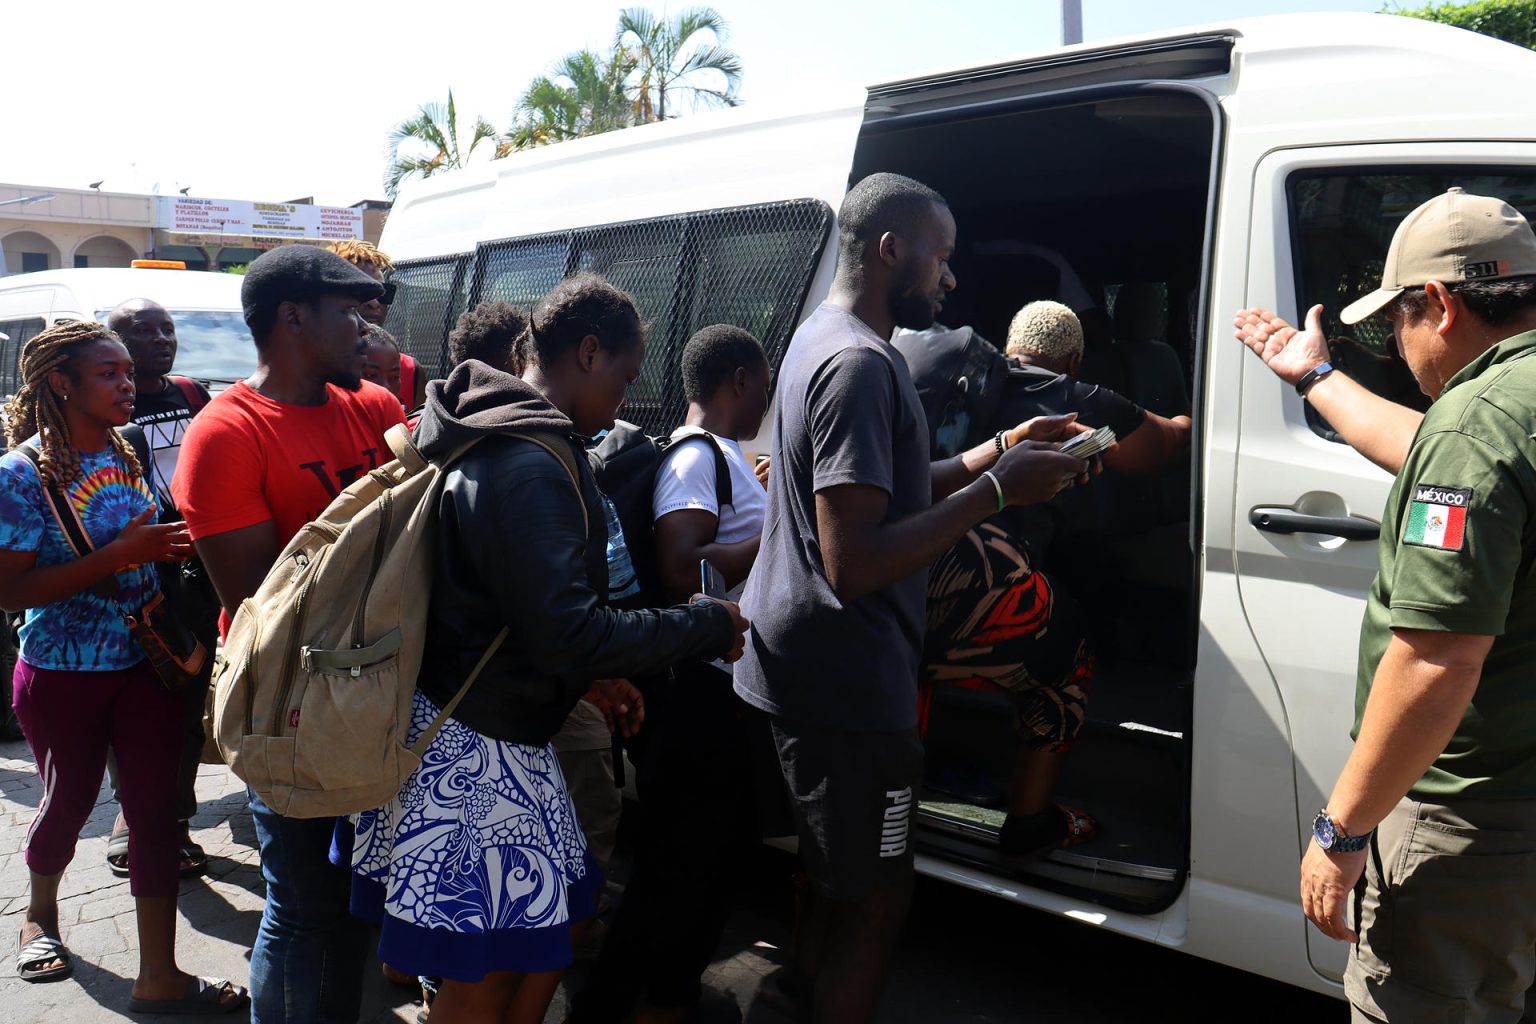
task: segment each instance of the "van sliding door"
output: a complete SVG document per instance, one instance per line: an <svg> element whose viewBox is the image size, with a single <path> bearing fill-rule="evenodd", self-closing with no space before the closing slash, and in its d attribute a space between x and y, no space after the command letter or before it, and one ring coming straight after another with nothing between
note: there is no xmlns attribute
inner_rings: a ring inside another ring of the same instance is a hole
<svg viewBox="0 0 1536 1024"><path fill-rule="evenodd" d="M1293 753L1297 857L1310 837L1311 821L1331 789L1351 747L1358 635L1365 599L1376 570L1378 522L1393 478L1350 449L1296 393L1252 357L1243 359L1233 528L1235 561L1244 614L1273 681ZM1337 147L1283 151L1261 161L1255 177L1247 303L1273 308L1296 324L1313 304L1321 303L1334 363L1371 390L1400 403L1424 408L1428 404L1397 355L1390 326L1379 315L1349 329L1336 318L1344 305L1378 286L1389 239L1403 215L1451 186L1508 199L1529 217L1536 216L1536 145L1462 142ZM1340 978L1348 949L1307 926L1308 953L1314 969L1327 977Z"/></svg>

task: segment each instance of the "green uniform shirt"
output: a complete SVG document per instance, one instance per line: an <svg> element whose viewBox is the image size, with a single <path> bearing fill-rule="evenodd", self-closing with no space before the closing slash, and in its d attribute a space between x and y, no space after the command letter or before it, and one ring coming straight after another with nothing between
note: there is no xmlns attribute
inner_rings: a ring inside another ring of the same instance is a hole
<svg viewBox="0 0 1536 1024"><path fill-rule="evenodd" d="M1486 351L1454 377L1426 415L1389 496L1383 518L1378 571L1368 600L1359 649L1355 736L1377 666L1396 627L1495 636L1476 691L1452 741L1410 792L1421 797L1536 798L1536 580L1531 576L1536 549L1536 357L1535 331L1511 337Z"/></svg>

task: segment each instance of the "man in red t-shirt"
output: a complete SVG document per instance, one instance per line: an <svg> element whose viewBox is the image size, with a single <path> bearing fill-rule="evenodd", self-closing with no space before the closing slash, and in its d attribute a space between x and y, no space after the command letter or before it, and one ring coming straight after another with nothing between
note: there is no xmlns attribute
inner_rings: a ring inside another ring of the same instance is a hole
<svg viewBox="0 0 1536 1024"><path fill-rule="evenodd" d="M358 309L381 295L383 286L338 256L311 245L289 245L270 251L251 263L242 286L243 313L257 345L256 372L214 398L186 430L171 490L222 603L221 632L242 601L254 594L285 544L353 480L390 459L383 433L404 419L401 403L385 389L361 380L366 325ZM251 800L267 891L266 907L251 958L252 1023L355 1021L359 1014L367 932L348 912L349 873L328 860L334 820L282 818L252 793Z"/></svg>

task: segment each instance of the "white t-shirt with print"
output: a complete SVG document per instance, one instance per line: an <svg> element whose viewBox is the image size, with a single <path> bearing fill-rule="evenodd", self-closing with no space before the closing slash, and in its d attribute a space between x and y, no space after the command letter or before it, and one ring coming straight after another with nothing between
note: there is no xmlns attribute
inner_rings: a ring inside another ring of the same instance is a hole
<svg viewBox="0 0 1536 1024"><path fill-rule="evenodd" d="M731 473L731 504L721 509L717 501L716 478L716 460L700 439L677 443L668 450L657 472L653 495L653 508L656 519L678 510L701 509L717 516L719 523L715 540L722 544L734 544L761 534L766 510L766 493L736 441L714 437ZM742 586L738 585L731 593L731 599L739 599Z"/></svg>

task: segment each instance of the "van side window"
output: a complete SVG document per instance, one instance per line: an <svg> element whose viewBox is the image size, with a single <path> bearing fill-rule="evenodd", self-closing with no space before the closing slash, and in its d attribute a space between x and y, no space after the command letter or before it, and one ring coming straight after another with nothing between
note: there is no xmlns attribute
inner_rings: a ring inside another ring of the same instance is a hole
<svg viewBox="0 0 1536 1024"><path fill-rule="evenodd" d="M469 303L498 300L524 305L535 301L566 275L580 271L597 272L633 295L647 327L647 351L639 379L631 386L621 415L653 434L667 433L681 422L687 406L681 392L678 359L686 340L700 327L724 321L745 328L762 340L775 372L796 323L834 220L831 209L822 201L806 199L694 213L483 243L475 254Z"/></svg>
<svg viewBox="0 0 1536 1024"><path fill-rule="evenodd" d="M8 336L9 340L0 341L0 395L9 396L14 394L20 386L18 367L22 344L43 331L46 322L40 316L10 320L0 320L0 334Z"/></svg>
<svg viewBox="0 0 1536 1024"><path fill-rule="evenodd" d="M452 256L402 261L388 277L396 286L396 293L387 313L384 326L397 340L401 350L416 359L431 379L447 376L447 335L465 309L469 283L469 253Z"/></svg>
<svg viewBox="0 0 1536 1024"><path fill-rule="evenodd" d="M1397 224L1418 205L1456 185L1471 193L1505 198L1529 218L1536 219L1536 170L1515 168L1393 167L1302 171L1289 176L1287 188L1299 316L1319 302L1324 305L1324 324L1334 363L1362 385L1390 400L1422 410L1429 405L1397 351L1389 322L1377 315L1350 327L1339 322L1338 314L1348 303L1380 286L1385 254ZM1309 404L1305 406L1308 425L1320 436L1343 443L1329 425Z"/></svg>

